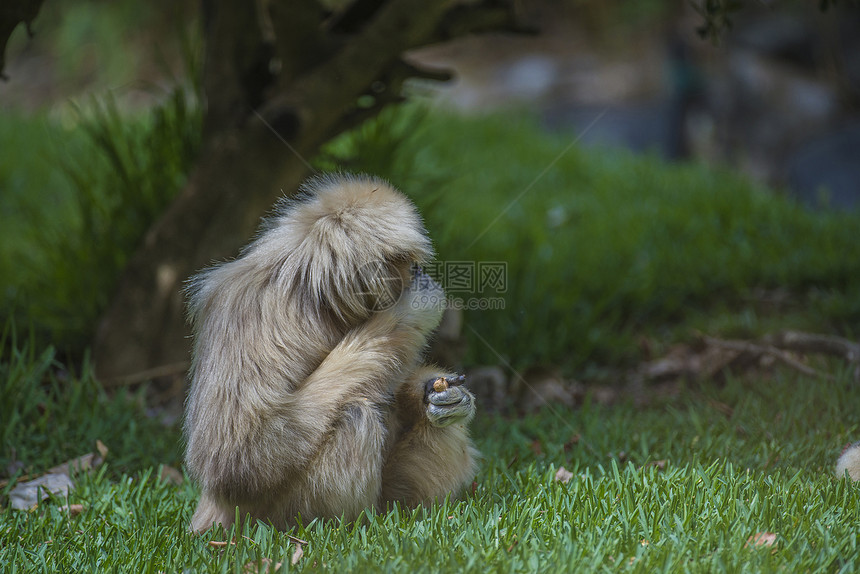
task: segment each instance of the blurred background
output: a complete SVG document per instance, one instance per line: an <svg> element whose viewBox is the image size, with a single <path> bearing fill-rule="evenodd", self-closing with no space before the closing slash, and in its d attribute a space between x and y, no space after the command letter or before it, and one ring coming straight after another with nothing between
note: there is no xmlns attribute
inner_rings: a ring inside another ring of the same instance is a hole
<svg viewBox="0 0 860 574"><path fill-rule="evenodd" d="M6 325L40 348L51 346L71 366L94 359L105 384L138 385L152 380L150 401L180 408L188 350L181 308L181 285L190 273L212 261L233 256L278 194L292 193L299 178L274 167L282 162L303 178L316 170L343 169L381 174L412 197L424 215L438 252L437 279L446 262L504 263L503 283L447 286L462 308L449 313L433 351L440 360L471 372L490 408L536 388L573 405L587 388L606 388L652 376L654 363L688 344L695 355L700 335L754 339L789 328L855 339L860 328L860 161L860 9L854 2L725 2L546 0L512 4L498 25L444 28L444 33L385 49L412 67L398 77L391 67L368 73L367 85L353 89L349 73L313 75L328 54L343 53L316 37L318 28L344 45L369 45L362 33L390 2L321 2L312 21L296 17L301 42L286 46L279 36L277 4L261 1L274 15L251 22L272 53L261 59L265 78L240 114L215 98L232 90L229 70L240 34L223 23L226 3L48 0L32 22L32 38L21 24L10 36L0 97L0 313ZM220 206L218 182L255 182L272 180L269 195L234 202L249 206L224 243L193 227L200 217L181 215L184 190L198 190ZM299 95L320 84L324 94L345 92L351 103L345 121L309 132ZM225 134L266 150L224 161ZM170 261L187 243L199 246L182 264ZM255 86L250 64L236 85ZM213 162L237 171L206 176ZM163 303L146 298L164 290ZM289 49L301 64L290 69ZM170 217L188 224L169 228Z"/></svg>

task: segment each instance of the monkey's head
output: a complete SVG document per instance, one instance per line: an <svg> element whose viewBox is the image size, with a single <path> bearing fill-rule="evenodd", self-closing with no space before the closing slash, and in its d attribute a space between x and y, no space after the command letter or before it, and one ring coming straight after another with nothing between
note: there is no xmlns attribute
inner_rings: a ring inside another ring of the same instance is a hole
<svg viewBox="0 0 860 574"><path fill-rule="evenodd" d="M299 198L282 204L272 230L287 238L288 255L278 274L288 282L291 295L298 298L305 312L325 313L351 326L364 320L372 313L390 308L400 299L412 280L413 266L427 261L432 256L432 247L419 214L409 199L381 179L365 176L328 175L311 179L302 186Z"/></svg>

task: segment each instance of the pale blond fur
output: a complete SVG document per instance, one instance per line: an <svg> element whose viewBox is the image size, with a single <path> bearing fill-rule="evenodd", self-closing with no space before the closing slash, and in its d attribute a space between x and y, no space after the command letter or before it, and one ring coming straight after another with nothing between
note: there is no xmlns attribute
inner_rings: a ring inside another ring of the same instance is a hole
<svg viewBox="0 0 860 574"><path fill-rule="evenodd" d="M844 477L846 472L851 479L855 481L860 480L860 442L856 442L846 447L838 459L835 471L838 478Z"/></svg>
<svg viewBox="0 0 860 574"><path fill-rule="evenodd" d="M383 510L395 500L408 505L424 504L462 490L476 473L476 454L466 428L474 413L474 397L460 384L438 394L426 385L438 376L455 376L419 363L428 338L441 319L443 291L424 275L413 281L411 266L431 257L431 244L412 202L384 181L366 176L331 175L312 179L303 186L300 198L281 203L256 238L237 259L208 269L191 280L189 287L189 313L194 331L194 353L185 424L187 469L202 485L202 497L190 527L197 532L217 523L229 526L237 515L272 521L277 527L290 527L299 515L307 522L314 517L354 519L367 507Z"/></svg>

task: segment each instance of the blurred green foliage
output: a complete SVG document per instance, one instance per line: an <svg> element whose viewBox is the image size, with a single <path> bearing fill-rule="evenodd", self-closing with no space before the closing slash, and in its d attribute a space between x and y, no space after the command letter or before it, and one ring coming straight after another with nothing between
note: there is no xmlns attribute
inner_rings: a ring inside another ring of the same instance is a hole
<svg viewBox="0 0 860 574"><path fill-rule="evenodd" d="M86 92L99 93L109 90L125 92L148 89L157 77L169 74L171 68L181 69L184 42L197 7L192 3L157 0L142 2L131 0L52 0L44 4L33 24L33 37L29 36L23 26L19 26L9 38L7 63L20 63L7 70L11 79L4 88L19 90L19 81L29 88L31 99L37 102L54 102Z"/></svg>
<svg viewBox="0 0 860 574"><path fill-rule="evenodd" d="M42 343L51 343L79 355L87 343L98 316L105 308L120 272L144 234L180 188L193 161L199 144L202 116L193 90L177 86L157 105L143 115L122 114L111 96L92 100L87 108L78 108L59 120L42 114L14 117L0 129L0 146L7 150L0 165L0 188L5 190L0 210L0 313L32 327Z"/></svg>
<svg viewBox="0 0 860 574"><path fill-rule="evenodd" d="M570 145L576 135L546 135L530 117L508 113L475 118L407 108L385 112L378 119L332 143L319 164L381 174L411 195L424 215L442 261L507 262L505 311L467 311L465 334L470 341L469 363L499 363L499 355L518 368L538 363L563 366L569 372L597 364L621 364L638 358L637 339L643 335L670 335L718 325L734 334L747 335L775 327L809 328L855 335L860 327L860 244L856 240L860 215L811 210L729 172L696 165L668 165L658 159ZM773 293L785 294L785 303L777 309L759 302Z"/></svg>
<svg viewBox="0 0 860 574"><path fill-rule="evenodd" d="M19 29L10 39L9 60L20 64L7 71L12 75L6 100L13 104L0 122L0 281L0 318L14 317L20 327L33 329L41 345L54 345L62 352L81 358L99 315L106 307L120 272L145 232L181 186L194 159L200 138L202 111L199 105L201 40L185 5L158 1L146 4L125 0L116 2L59 0L44 7L36 21L32 40ZM14 95L19 86L29 87L29 92ZM102 94L97 97L78 98L80 93Z"/></svg>

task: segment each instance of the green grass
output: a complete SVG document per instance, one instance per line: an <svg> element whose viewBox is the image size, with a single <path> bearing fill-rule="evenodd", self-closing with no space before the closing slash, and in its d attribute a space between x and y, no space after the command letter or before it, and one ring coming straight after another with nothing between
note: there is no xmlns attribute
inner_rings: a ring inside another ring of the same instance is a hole
<svg viewBox="0 0 860 574"><path fill-rule="evenodd" d="M36 270L47 267L48 252L37 243L37 237L51 237L61 229L77 224L74 214L74 187L59 166L62 160L86 155L86 141L80 130L65 127L62 122L43 116L19 116L9 113L0 122L0 137L5 153L0 154L0 219L0 272L2 288L0 295L4 311L18 302L36 279Z"/></svg>
<svg viewBox="0 0 860 574"><path fill-rule="evenodd" d="M529 572L536 571L748 571L854 571L860 560L857 529L860 486L832 477L832 467L842 444L857 438L859 398L849 372L839 372L835 384L796 378L795 373L778 371L772 376L728 381L721 387L686 387L679 398L642 409L626 404L609 407L588 402L579 410L553 409L518 420L479 414L474 424L475 439L484 456L474 490L461 501L447 501L427 509L398 508L379 514L370 512L356 523L314 521L289 533L308 542L296 569L308 570ZM75 377L51 359L51 354L19 351L1 358L5 400L1 426L4 457L13 447L30 473L91 450L98 437L111 447L106 464L95 474L80 476L68 503L84 505L83 514L71 517L59 508L65 501L47 501L31 512L0 509L0 563L4 572L107 571L124 572L242 572L245 564L267 560L288 564L295 548L286 535L260 523L194 537L185 531L199 492L191 482L176 486L156 479L158 463L177 464L178 429L162 427L144 416L140 402L123 395L108 397L92 380L88 370ZM745 548L747 538L763 531L777 534L776 547ZM559 465L574 473L567 485L553 480ZM238 540L234 546L212 547L209 540ZM667 461L662 469L648 462Z"/></svg>
<svg viewBox="0 0 860 574"><path fill-rule="evenodd" d="M171 431L145 415L143 394L114 393L109 396L91 374L89 365L85 361L82 376L69 370L57 361L55 351L50 348L40 353L33 352L34 345L11 341L8 332L0 340L0 394L5 398L0 404L0 468L7 469L15 460L23 464L18 474L38 472L93 450L96 439L101 440L110 448L113 462L126 471L138 470L162 463L175 465L179 463L180 452L175 429Z"/></svg>
<svg viewBox="0 0 860 574"><path fill-rule="evenodd" d="M860 328L860 245L854 231L860 227L860 213L812 212L795 202L729 172L697 165L666 164L656 158L571 146L577 134L547 135L527 116L512 114L470 117L409 109L392 111L330 145L320 165L381 173L413 197L424 215L441 261L506 262L508 277L504 311L466 311L471 363L498 363L497 353L519 368L535 364L559 365L569 372L580 372L592 365L620 365L638 360L637 340L646 335L664 342L688 336L693 329L734 336L753 336L775 328L795 328L857 335ZM779 304L763 302L762 294L783 294ZM468 300L496 293L454 293Z"/></svg>
<svg viewBox="0 0 860 574"><path fill-rule="evenodd" d="M34 332L41 346L54 345L62 354L80 360L92 338L98 318L108 304L121 271L144 234L182 186L194 160L201 139L202 109L198 101L202 47L199 35L184 14L121 1L107 6L91 1L62 1L35 19L35 40L28 40L22 26L12 37L9 48L10 62L19 52L43 62L59 90L55 103L30 111L12 106L0 120L0 310L0 323L11 317ZM144 110L127 95L145 91L152 104ZM172 88L162 86L168 78Z"/></svg>

